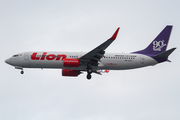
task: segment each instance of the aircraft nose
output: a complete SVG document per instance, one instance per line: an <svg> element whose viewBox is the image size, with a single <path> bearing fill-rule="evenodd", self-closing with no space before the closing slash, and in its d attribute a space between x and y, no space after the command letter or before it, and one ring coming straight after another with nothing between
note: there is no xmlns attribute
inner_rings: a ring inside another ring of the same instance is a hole
<svg viewBox="0 0 180 120"><path fill-rule="evenodd" d="M4 61L8 64L11 64L11 58L7 59Z"/></svg>

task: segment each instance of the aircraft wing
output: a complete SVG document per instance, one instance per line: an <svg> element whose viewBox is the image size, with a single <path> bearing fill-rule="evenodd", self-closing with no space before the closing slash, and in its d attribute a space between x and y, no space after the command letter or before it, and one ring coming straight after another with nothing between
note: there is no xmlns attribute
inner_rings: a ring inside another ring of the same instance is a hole
<svg viewBox="0 0 180 120"><path fill-rule="evenodd" d="M96 62L96 63L104 56L105 52L104 50L115 40L117 35L120 28L118 28L111 38L110 38L106 41L97 47L86 54L80 58L80 61L92 62Z"/></svg>

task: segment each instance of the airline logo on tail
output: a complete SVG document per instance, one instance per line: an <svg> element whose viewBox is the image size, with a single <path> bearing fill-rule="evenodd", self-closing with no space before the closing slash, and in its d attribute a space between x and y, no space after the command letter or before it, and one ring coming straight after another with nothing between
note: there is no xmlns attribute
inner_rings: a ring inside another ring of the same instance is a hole
<svg viewBox="0 0 180 120"><path fill-rule="evenodd" d="M160 41L154 41L153 44L153 50L156 51L161 51L161 49L165 46L167 45L164 43L164 40Z"/></svg>

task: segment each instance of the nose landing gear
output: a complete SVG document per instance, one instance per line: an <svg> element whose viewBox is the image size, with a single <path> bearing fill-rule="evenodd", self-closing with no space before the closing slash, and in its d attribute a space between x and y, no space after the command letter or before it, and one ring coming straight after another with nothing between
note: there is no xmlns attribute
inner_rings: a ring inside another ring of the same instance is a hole
<svg viewBox="0 0 180 120"><path fill-rule="evenodd" d="M24 71L23 70L19 73L24 74Z"/></svg>
<svg viewBox="0 0 180 120"><path fill-rule="evenodd" d="M22 71L19 73L24 74L23 68L21 67L15 66L15 69L20 69Z"/></svg>

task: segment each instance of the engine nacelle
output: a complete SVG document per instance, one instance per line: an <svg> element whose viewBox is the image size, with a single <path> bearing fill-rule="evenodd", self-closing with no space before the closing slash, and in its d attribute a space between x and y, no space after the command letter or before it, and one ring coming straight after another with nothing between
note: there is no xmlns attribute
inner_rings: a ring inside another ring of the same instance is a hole
<svg viewBox="0 0 180 120"><path fill-rule="evenodd" d="M62 69L62 76L74 76L74 77L79 75L80 73L80 71L76 70Z"/></svg>
<svg viewBox="0 0 180 120"><path fill-rule="evenodd" d="M80 62L79 59L65 58L64 61L64 67L79 67L80 66Z"/></svg>

